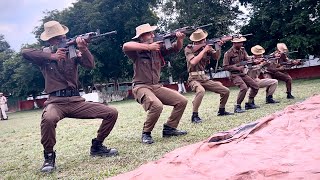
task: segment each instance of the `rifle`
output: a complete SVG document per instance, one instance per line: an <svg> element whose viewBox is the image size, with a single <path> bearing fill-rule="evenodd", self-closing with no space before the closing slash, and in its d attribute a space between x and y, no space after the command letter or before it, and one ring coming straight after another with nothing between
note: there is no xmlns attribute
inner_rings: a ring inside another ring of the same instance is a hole
<svg viewBox="0 0 320 180"><path fill-rule="evenodd" d="M279 64L285 67L285 69L290 69L294 66L302 65L308 60L310 59L289 59L289 61L287 62L283 62Z"/></svg>
<svg viewBox="0 0 320 180"><path fill-rule="evenodd" d="M164 43L167 50L172 48L172 42L176 37L176 33L179 32L183 33L187 35L192 33L193 32L198 29L199 29L214 25L211 23L208 24L200 26L188 26L180 28L177 29L173 31L168 33L162 34L157 33L154 38L154 42L155 42L159 41Z"/></svg>
<svg viewBox="0 0 320 180"><path fill-rule="evenodd" d="M250 60L251 61L240 61L240 62L235 64L237 67L244 66L244 68L242 72L241 72L237 70L230 70L229 69L230 73L235 74L239 74L244 73L242 74L247 74L249 70L253 68L254 62Z"/></svg>
<svg viewBox="0 0 320 180"><path fill-rule="evenodd" d="M239 38L248 36L253 35L251 32L250 34L240 35L240 34L225 36L217 38L210 39L205 42L206 43L198 44L193 46L193 50L194 52L199 50L200 48L205 46L207 45L214 46L215 48L215 50L220 50L221 48L218 43L218 42L222 41L225 42L233 40L235 38Z"/></svg>
<svg viewBox="0 0 320 180"><path fill-rule="evenodd" d="M59 43L58 45L54 47L55 51L59 48L67 48L68 50L68 57L71 59L77 57L76 50L76 44L77 46L76 39L77 37L81 37L83 39L88 43L96 40L102 37L115 34L118 32L116 31L112 31L105 33L101 34L99 29L95 32L90 32L83 34L77 35L74 37L69 39L63 38L61 38Z"/></svg>

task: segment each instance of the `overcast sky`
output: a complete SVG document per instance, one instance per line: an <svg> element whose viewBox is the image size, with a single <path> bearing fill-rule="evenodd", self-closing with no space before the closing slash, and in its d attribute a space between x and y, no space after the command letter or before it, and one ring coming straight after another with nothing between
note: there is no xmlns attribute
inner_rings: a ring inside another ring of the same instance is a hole
<svg viewBox="0 0 320 180"><path fill-rule="evenodd" d="M72 6L72 3L78 0L0 0L0 34L4 35L6 40L15 51L19 51L22 44L32 43L36 42L35 36L32 32L36 26L40 25L40 21L44 15L44 11L57 9L62 10L67 7Z"/></svg>
<svg viewBox="0 0 320 180"><path fill-rule="evenodd" d="M35 27L40 25L40 21L44 15L43 12L52 10L57 9L60 11L68 7L72 6L72 4L78 0L0 0L0 34L4 35L6 40L14 51L19 51L23 43L24 44L31 44L36 42L35 36L32 33ZM248 13L242 5L241 9L245 11L244 12Z"/></svg>

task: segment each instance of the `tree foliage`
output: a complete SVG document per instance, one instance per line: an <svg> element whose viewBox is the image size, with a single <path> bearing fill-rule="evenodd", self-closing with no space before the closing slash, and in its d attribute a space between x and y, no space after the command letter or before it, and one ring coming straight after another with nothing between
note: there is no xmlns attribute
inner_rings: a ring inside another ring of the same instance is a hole
<svg viewBox="0 0 320 180"><path fill-rule="evenodd" d="M41 73L39 69L26 61L23 60L20 53L15 53L4 39L0 40L0 44L5 44L4 48L0 54L0 78L1 90L7 94L11 93L10 94L16 97L25 97L29 95L33 95L34 96L38 94L43 91L44 80ZM35 44L31 47L39 46Z"/></svg>
<svg viewBox="0 0 320 180"><path fill-rule="evenodd" d="M299 56L304 56L307 54L319 55L320 42L320 38L319 34L320 30L319 18L320 6L320 0L275 0L271 1L265 0L240 0L240 2L246 5L251 5L253 13L248 25L244 26L241 31L244 33L254 33L254 38L247 43L250 47L256 44L261 44L269 52L273 51L278 42L285 42L290 50L299 50Z"/></svg>
<svg viewBox="0 0 320 180"><path fill-rule="evenodd" d="M70 30L67 36L72 37L81 34L94 31L100 29L101 33L117 30L117 34L106 38L96 43L91 43L90 46L91 53L95 56L96 66L93 70L86 70L81 68L80 73L80 80L84 86L91 85L94 83L107 82L114 80L127 80L131 78L133 73L131 62L124 55L121 47L124 42L129 40L135 35L135 27L145 22L153 23L157 23L157 16L151 11L151 7L154 5L155 1L148 1L144 0L138 1L132 1L128 0L124 1L102 0L82 0L75 2L73 7L64 10L60 12L56 11L47 12L47 15L41 20L44 23L50 20L56 20L67 26ZM40 26L35 28L34 32L38 38L40 34L43 31L43 24Z"/></svg>
<svg viewBox="0 0 320 180"><path fill-rule="evenodd" d="M157 5L161 10L162 15L160 20L160 24L165 27L166 30L172 30L176 28L187 26L196 26L208 24L213 22L213 25L204 29L209 33L208 37L209 39L231 34L232 32L230 28L232 26L237 26L236 22L241 19L241 15L242 13L239 9L239 7L235 0L227 0L223 1L213 0L172 0L170 1L162 1ZM186 79L188 75L187 70L185 58L183 50L179 54L169 57L168 60L171 60L174 71L171 71L173 75L174 79L183 78L181 79ZM190 43L188 34L184 44ZM212 61L211 67L215 67L215 61Z"/></svg>
<svg viewBox="0 0 320 180"><path fill-rule="evenodd" d="M50 20L56 20L67 26L70 30L67 36L71 37L100 29L101 33L117 30L117 34L100 40L94 43L90 43L90 50L95 57L96 67L91 70L80 68L80 83L85 87L97 83L104 83L112 81L130 81L133 74L132 62L122 53L122 44L130 40L135 34L135 27L143 23L158 24L160 32L168 32L180 27L213 23L212 27L206 28L209 34L208 39L225 35L233 34L233 30L241 28L241 34L254 33L246 42L246 48L259 44L266 48L267 52L272 52L279 41L287 44L290 50L299 50L298 56L309 54L319 55L320 41L320 26L319 22L320 0L238 0L170 0L142 0L138 1L126 0L121 1L107 0L79 0L70 7L61 11L56 10L45 12L40 24L34 29L34 33L39 42L25 47L35 47L39 48L47 45L38 38L43 31L43 24ZM3 35L0 35L0 90L18 96L23 96L39 94L43 89L44 81L39 68L22 59L21 54L13 51L5 40ZM175 80L180 78L185 80L188 75L183 51L169 56L164 60L171 62L172 68L165 67L161 75L164 80L171 74ZM251 9L249 24L242 26L243 14L239 9L239 2ZM228 42L223 48L222 54L232 45ZM188 34L184 44L190 43Z"/></svg>

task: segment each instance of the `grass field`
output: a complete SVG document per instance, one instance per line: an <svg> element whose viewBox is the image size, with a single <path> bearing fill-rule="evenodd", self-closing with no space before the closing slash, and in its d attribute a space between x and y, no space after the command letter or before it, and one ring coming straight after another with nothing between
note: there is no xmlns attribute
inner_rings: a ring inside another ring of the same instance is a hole
<svg viewBox="0 0 320 180"><path fill-rule="evenodd" d="M57 170L51 174L44 174L38 171L43 162L42 146L40 143L40 122L41 110L36 110L23 112L11 113L8 121L0 121L0 179L101 179L109 177L132 170L149 161L157 160L166 153L176 148L204 140L217 132L230 129L245 123L250 122L274 112L281 110L288 105L304 100L309 97L319 93L320 79L315 79L311 80L302 80L294 81L293 86L293 95L297 98L293 100L286 100L285 85L280 83L274 98L282 102L274 105L265 104L265 90L261 89L255 101L261 108L257 110L252 110L245 113L224 117L217 117L216 114L218 109L219 95L209 92L207 92L200 108L199 113L204 122L197 125L190 123L193 93L189 93L185 95L189 101L188 105L178 128L186 130L190 133L184 137L161 138L162 126L171 111L172 107L165 107L161 116L153 132L154 144L150 145L141 144L140 142L142 127L146 114L141 106L133 100L111 103L111 105L117 108L119 112L119 117L114 129L104 144L108 146L118 148L120 155L116 157L107 158L89 157L89 151L92 138L96 137L96 132L100 124L101 120L91 120L65 119L59 122L57 129L57 143L55 147L57 154L57 161L56 159ZM231 88L231 94L226 109L232 112L238 91L238 88Z"/></svg>

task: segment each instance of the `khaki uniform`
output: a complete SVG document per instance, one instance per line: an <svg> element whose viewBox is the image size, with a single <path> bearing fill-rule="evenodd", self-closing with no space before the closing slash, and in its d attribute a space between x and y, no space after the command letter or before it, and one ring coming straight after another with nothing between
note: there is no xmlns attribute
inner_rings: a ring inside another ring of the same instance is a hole
<svg viewBox="0 0 320 180"><path fill-rule="evenodd" d="M56 134L55 129L59 121L65 117L86 119L99 118L103 119L98 131L97 140L102 141L107 137L113 128L119 114L115 108L102 104L90 102L85 102L85 99L79 96L78 71L78 65L88 68L94 68L94 60L92 55L88 49L81 51L82 57L71 60L71 59L56 61L50 59L51 53L33 49L25 49L22 54L24 58L39 66L45 79L45 92L49 94L49 98L45 103L45 107L43 110L41 125L41 142L46 152L53 152L53 148L56 142Z"/></svg>
<svg viewBox="0 0 320 180"><path fill-rule="evenodd" d="M283 54L279 59L277 63L273 63L268 66L267 71L264 75L264 78L267 78L272 79L270 78L276 79L282 81L284 81L286 84L287 92L291 93L292 89L292 79L290 75L286 72L282 72L278 70L277 69L281 63L288 62L288 60L287 56ZM278 53L278 51L276 51L272 54Z"/></svg>
<svg viewBox="0 0 320 180"><path fill-rule="evenodd" d="M203 48L201 48L195 52L193 51L191 43L190 45L186 46L184 50L186 58L188 71L189 73L188 83L192 90L196 92L195 96L192 102L193 104L193 112L198 112L198 109L201 103L204 96L205 90L207 90L220 94L220 108L225 108L230 92L228 88L224 86L221 82L214 81L209 79L209 77L205 75L204 70L208 63L210 63L210 59L211 57L217 60L220 58L220 50L213 54L208 54L208 53L200 60L198 64L194 65L193 65L189 62L203 50Z"/></svg>
<svg viewBox="0 0 320 180"><path fill-rule="evenodd" d="M241 89L240 90L240 91L237 98L237 104L240 105L244 99L249 87L251 88L249 95L249 98L252 99L257 95L259 88L258 84L249 76L248 75L238 71L235 67L242 61L249 61L247 53L243 47L239 50L238 50L233 47L231 47L224 55L223 65L226 70L230 71L231 75L230 77L232 82Z"/></svg>
<svg viewBox="0 0 320 180"><path fill-rule="evenodd" d="M187 104L187 99L178 92L172 89L166 88L159 84L161 68L164 62L163 56L179 51L175 42L172 49L166 50L164 46L162 46L160 51L123 51L133 62L134 73L133 80L133 94L138 103L142 105L145 111L148 111L147 117L143 128L143 132L151 132L159 118L161 113L163 109L163 105L168 105L174 107L172 112L166 124L173 128L177 128L180 120Z"/></svg>
<svg viewBox="0 0 320 180"><path fill-rule="evenodd" d="M275 79L260 79L259 76L262 73L260 65L254 65L253 68L248 71L248 75L253 79L255 80L259 87L260 88L266 88L266 97L271 96L273 95L277 87L278 83L279 82Z"/></svg>

